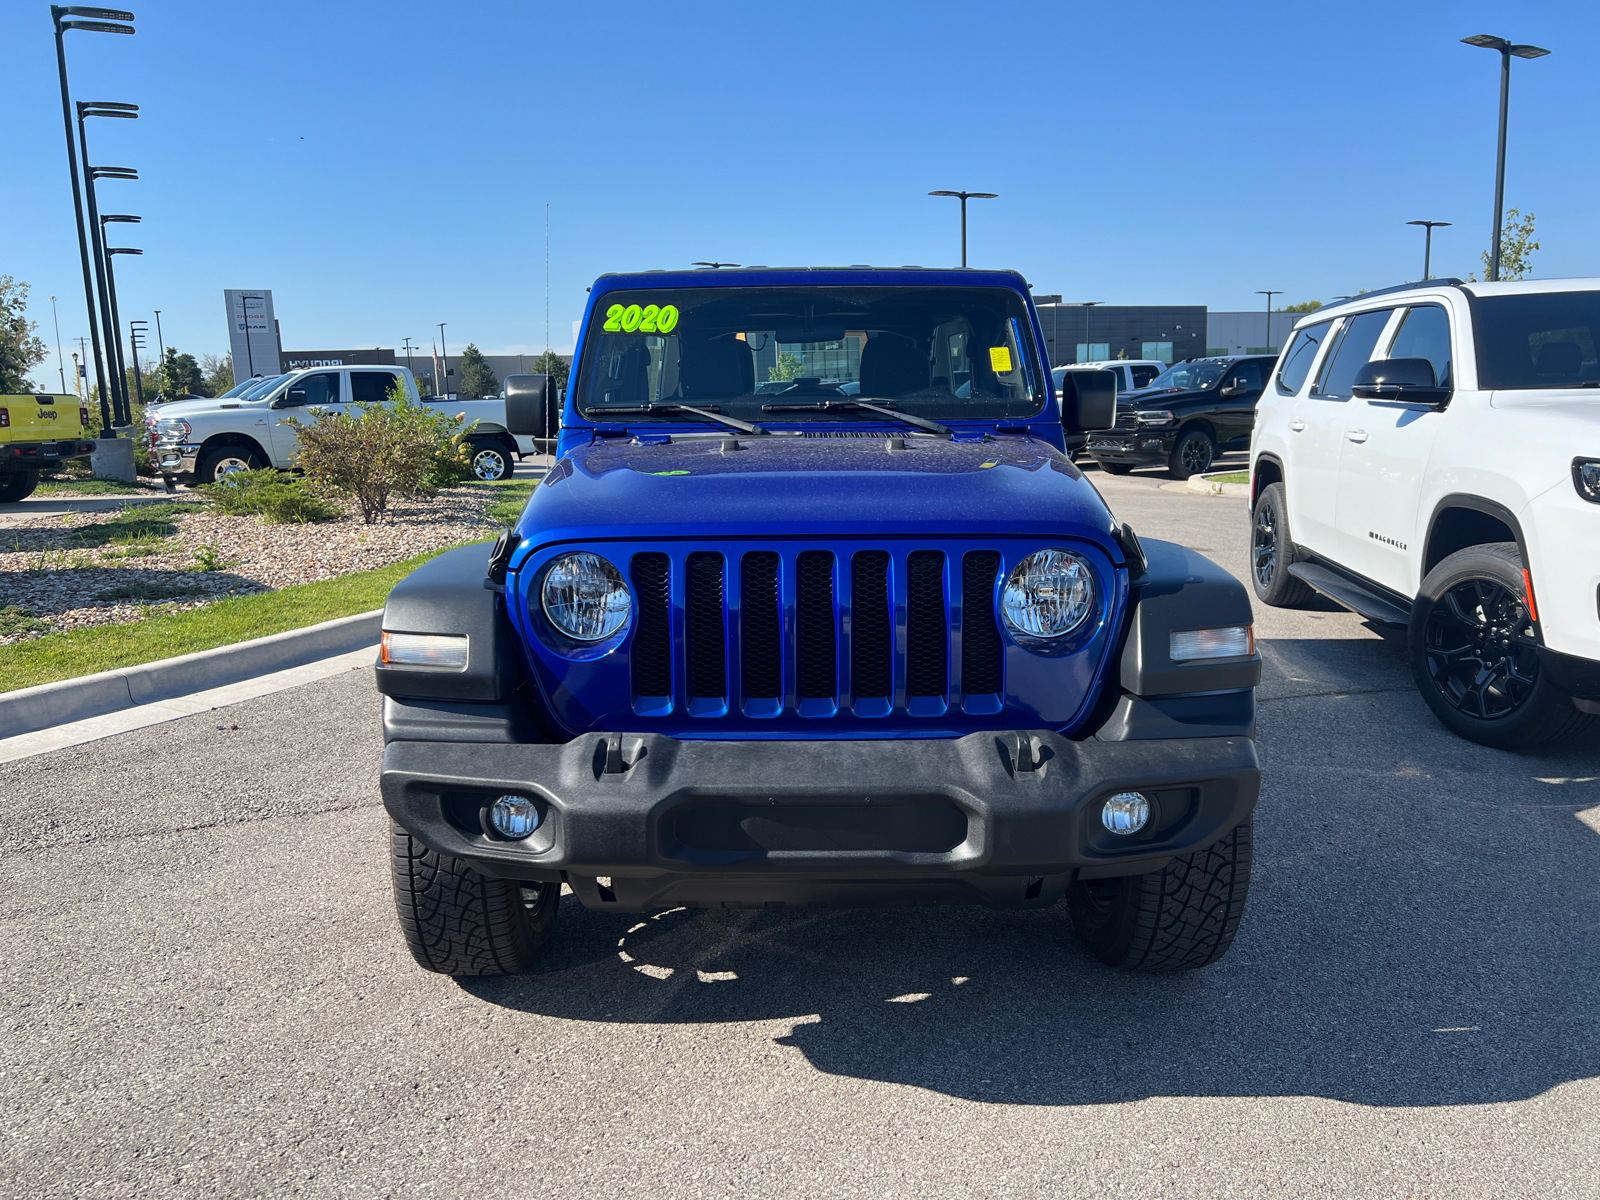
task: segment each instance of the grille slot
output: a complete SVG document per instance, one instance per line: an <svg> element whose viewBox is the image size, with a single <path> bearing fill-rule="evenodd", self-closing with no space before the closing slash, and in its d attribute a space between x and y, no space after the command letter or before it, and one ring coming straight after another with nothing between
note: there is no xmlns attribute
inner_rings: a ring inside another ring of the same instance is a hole
<svg viewBox="0 0 1600 1200"><path fill-rule="evenodd" d="M906 641L906 676L908 697L941 697L945 694L948 671L948 633L944 587L944 553L936 550L918 550L908 556L908 595Z"/></svg>
<svg viewBox="0 0 1600 1200"><path fill-rule="evenodd" d="M860 551L852 557L851 613L852 619L851 652L851 690L856 697L885 698L892 694L893 630L889 591L889 554L885 551Z"/></svg>
<svg viewBox="0 0 1600 1200"><path fill-rule="evenodd" d="M687 589L686 624L688 666L687 675L688 693L691 698L723 698L726 694L726 656L724 610L724 556L715 552L700 552L689 555L687 562Z"/></svg>
<svg viewBox="0 0 1600 1200"><path fill-rule="evenodd" d="M638 607L636 627L632 645L631 661L634 694L641 697L669 697L671 693L670 563L666 554L650 552L637 554L632 559L631 570Z"/></svg>
<svg viewBox="0 0 1600 1200"><path fill-rule="evenodd" d="M776 552L760 551L744 554L742 561L742 646L743 694L746 698L776 700L782 696L782 621L779 585L779 556Z"/></svg>
<svg viewBox="0 0 1600 1200"><path fill-rule="evenodd" d="M805 551L797 556L797 575L796 656L800 699L833 699L836 693L837 667L837 642L834 612L834 554L828 551Z"/></svg>
<svg viewBox="0 0 1600 1200"><path fill-rule="evenodd" d="M985 550L967 553L963 559L962 624L962 691L967 694L996 694L1001 691L1002 661L1002 645L994 610L994 585L1000 562L999 552Z"/></svg>

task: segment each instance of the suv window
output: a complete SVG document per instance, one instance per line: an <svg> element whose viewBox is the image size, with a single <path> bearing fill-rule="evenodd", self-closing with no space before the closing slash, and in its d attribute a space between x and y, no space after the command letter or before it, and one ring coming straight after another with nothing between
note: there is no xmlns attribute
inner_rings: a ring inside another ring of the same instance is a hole
<svg viewBox="0 0 1600 1200"><path fill-rule="evenodd" d="M1281 395L1296 395L1304 383L1319 351L1333 324L1329 321L1310 326L1296 333L1277 378L1277 390Z"/></svg>
<svg viewBox="0 0 1600 1200"><path fill-rule="evenodd" d="M1160 368L1147 365L1137 365L1128 368L1131 373L1134 388L1143 388L1160 373Z"/></svg>
<svg viewBox="0 0 1600 1200"><path fill-rule="evenodd" d="M1438 384L1442 387L1451 387L1452 360L1449 319L1444 308L1435 304L1409 308L1389 352L1387 358L1424 358L1432 363Z"/></svg>
<svg viewBox="0 0 1600 1200"><path fill-rule="evenodd" d="M1325 398L1348 399L1355 374L1371 359L1379 337L1392 315L1392 308L1359 314L1346 322L1339 340L1312 393Z"/></svg>
<svg viewBox="0 0 1600 1200"><path fill-rule="evenodd" d="M1473 299L1473 318L1480 389L1573 388L1591 384L1600 379L1600 291L1517 294Z"/></svg>
<svg viewBox="0 0 1600 1200"><path fill-rule="evenodd" d="M361 404L377 404L387 400L389 392L397 385L399 377L394 373L382 371L350 371L352 403Z"/></svg>

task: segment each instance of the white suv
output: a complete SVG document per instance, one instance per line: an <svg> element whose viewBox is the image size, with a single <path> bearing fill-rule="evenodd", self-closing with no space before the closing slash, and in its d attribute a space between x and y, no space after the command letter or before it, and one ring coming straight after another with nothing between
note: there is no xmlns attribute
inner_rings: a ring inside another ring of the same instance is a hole
<svg viewBox="0 0 1600 1200"><path fill-rule="evenodd" d="M1367 294L1302 319L1259 403L1251 453L1253 587L1267 604L1292 607L1318 592L1371 620L1409 626L1408 657L1423 697L1445 725L1465 737L1498 747L1521 748L1554 742L1592 727L1600 707L1600 283L1600 278L1488 284L1440 280Z"/></svg>

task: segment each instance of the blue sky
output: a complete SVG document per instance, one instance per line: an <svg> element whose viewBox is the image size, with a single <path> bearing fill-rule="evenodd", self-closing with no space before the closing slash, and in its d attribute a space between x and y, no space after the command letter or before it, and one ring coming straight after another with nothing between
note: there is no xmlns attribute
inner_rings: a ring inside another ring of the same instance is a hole
<svg viewBox="0 0 1600 1200"><path fill-rule="evenodd" d="M1040 292L1109 303L1196 303L1223 310L1257 307L1256 288L1282 289L1288 302L1380 287L1421 274L1421 217L1458 223L1435 236L1434 273L1466 275L1489 240L1499 56L1458 42L1482 31L1550 47L1550 58L1514 63L1507 203L1538 214L1537 276L1600 275L1593 123L1600 6L1579 3L1109 4L810 3L805 5L300 3L210 4L139 0L136 37L68 34L74 98L138 102L142 119L93 125L93 158L141 170L139 183L102 183L103 209L143 215L123 236L146 256L119 260L123 320L160 310L166 342L196 353L227 350L223 288L271 287L287 349L399 346L447 321L451 346L515 353L545 346L544 213L550 204L550 342L568 349L587 285L602 271L683 266L695 259L774 264L954 264L959 253L956 203L925 197L935 187L996 191L1002 199L972 203L971 264L1021 269ZM0 203L0 272L28 282L41 335L54 344L48 296L59 296L63 340L86 332L47 3L17 0L0 7L0 45L8 46ZM53 358L35 378L56 387Z"/></svg>

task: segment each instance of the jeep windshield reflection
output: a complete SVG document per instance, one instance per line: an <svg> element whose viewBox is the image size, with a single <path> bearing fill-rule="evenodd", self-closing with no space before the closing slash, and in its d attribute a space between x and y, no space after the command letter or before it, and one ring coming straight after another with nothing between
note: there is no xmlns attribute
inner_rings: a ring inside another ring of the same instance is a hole
<svg viewBox="0 0 1600 1200"><path fill-rule="evenodd" d="M750 422L856 419L882 421L884 415L850 407L853 401L878 403L915 416L943 420L1021 419L1039 414L1046 398L1023 296L1007 288L857 286L709 287L616 291L599 296L591 317L574 393L581 412L591 420L697 419L672 406L689 405Z"/></svg>

